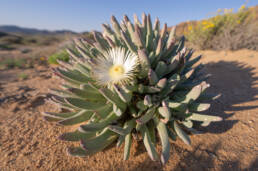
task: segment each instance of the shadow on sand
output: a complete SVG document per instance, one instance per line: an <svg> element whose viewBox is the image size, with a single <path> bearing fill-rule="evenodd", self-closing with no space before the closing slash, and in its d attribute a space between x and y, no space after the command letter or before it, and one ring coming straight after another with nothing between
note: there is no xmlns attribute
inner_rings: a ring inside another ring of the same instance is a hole
<svg viewBox="0 0 258 171"><path fill-rule="evenodd" d="M210 101L211 107L208 113L218 116L222 117L223 121L211 124L211 125L202 129L202 131L213 133L217 133L216 134L225 132L233 127L239 120L226 120L233 116L235 112L239 111L243 111L251 109L258 108L258 105L247 105L243 106L238 104L246 103L257 100L258 90L255 86L256 82L258 78L254 76L254 72L255 68L246 65L238 62L229 62L222 61L215 63L210 63L206 64L204 71L213 75L208 81L211 86L208 91L213 94L220 93L223 95L220 98L214 101Z"/></svg>
<svg viewBox="0 0 258 171"><path fill-rule="evenodd" d="M254 171L258 169L258 159L257 157L254 161L250 161L250 163L248 167L243 169L242 167L241 169L241 163L240 161L242 156L239 156L239 160L219 160L216 155L216 152L221 148L221 144L220 143L216 143L216 144L211 145L210 149L205 149L201 147L201 145L196 146L194 150L189 151L184 148L181 147L176 144L173 144L172 149L174 153L180 154L180 158L176 165L172 168L171 169L170 165L175 165L168 163L168 164L167 168L162 166L162 164L158 162L153 162L150 158L146 158L144 162L140 163L138 166L134 166L134 167L128 170L132 171L140 171L144 170L153 171L173 170L174 171L190 171L188 170L195 171L215 170L228 171L239 171L241 170ZM123 170L123 167L122 167L117 170ZM173 156L171 156L170 160L173 160Z"/></svg>

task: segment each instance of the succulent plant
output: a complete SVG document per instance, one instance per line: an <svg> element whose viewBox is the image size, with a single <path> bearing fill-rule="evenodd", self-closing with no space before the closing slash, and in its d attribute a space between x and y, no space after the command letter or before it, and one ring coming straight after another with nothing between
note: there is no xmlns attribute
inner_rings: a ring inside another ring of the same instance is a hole
<svg viewBox="0 0 258 171"><path fill-rule="evenodd" d="M80 38L75 40L75 49L67 49L71 60L67 63L59 61L60 67L53 70L54 74L64 80L61 90L51 89L53 95L51 101L59 105L61 113L44 112L44 118L49 121L55 121L62 125L70 125L81 124L76 130L61 135L59 139L69 141L80 141L81 146L68 148L68 153L74 156L86 156L101 151L116 141L118 147L124 143L124 160L128 160L133 137L142 140L151 160L158 160L158 154L155 147L158 136L162 145L161 160L163 164L168 161L170 152L170 140L176 140L177 135L186 145L191 143L188 134L197 132L192 125L196 123L206 126L215 121L221 121L220 117L202 114L211 106L204 101L208 99L216 99L205 92L209 85L205 81L207 77L199 72L203 65L197 63L201 56L192 59L193 50L184 48L184 36L176 40L174 27L169 31L166 24L160 31L160 23L157 18L153 27L150 15L142 14L142 23L135 15L133 25L126 15L120 25L113 15L111 19L112 29L109 25L103 24L104 33L93 32L94 40Z"/></svg>

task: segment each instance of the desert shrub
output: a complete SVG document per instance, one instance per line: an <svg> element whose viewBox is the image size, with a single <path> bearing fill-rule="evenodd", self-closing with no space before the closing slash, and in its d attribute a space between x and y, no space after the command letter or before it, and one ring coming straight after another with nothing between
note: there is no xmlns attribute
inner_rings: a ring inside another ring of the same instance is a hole
<svg viewBox="0 0 258 171"><path fill-rule="evenodd" d="M22 42L23 38L19 36L11 35L10 36L6 36L1 39L1 41L6 43L7 44L22 44Z"/></svg>
<svg viewBox="0 0 258 171"><path fill-rule="evenodd" d="M53 45L53 44L61 42L64 38L64 37L53 34L36 34L34 35L22 35L23 37L22 44L26 45L41 46L46 46Z"/></svg>
<svg viewBox="0 0 258 171"><path fill-rule="evenodd" d="M39 41L37 39L28 37L27 39L26 37L23 41L24 44L27 45L35 44Z"/></svg>
<svg viewBox="0 0 258 171"><path fill-rule="evenodd" d="M48 36L47 36L43 39L39 39L38 44L39 45L47 46L51 45L55 43L57 43L61 41L61 39L56 36L50 36L52 35Z"/></svg>
<svg viewBox="0 0 258 171"><path fill-rule="evenodd" d="M9 45L4 44L0 44L0 50L11 50L15 49L15 48Z"/></svg>
<svg viewBox="0 0 258 171"><path fill-rule="evenodd" d="M48 63L51 64L58 64L58 60L64 61L67 62L69 61L69 54L64 50L61 51L56 53L55 53L52 55L48 57Z"/></svg>
<svg viewBox="0 0 258 171"><path fill-rule="evenodd" d="M21 49L21 52L24 53L28 53L32 51L32 50L28 48L25 48Z"/></svg>
<svg viewBox="0 0 258 171"><path fill-rule="evenodd" d="M194 24L188 24L188 30L185 34L187 39L191 45L197 48L202 49L231 49L233 50L241 48L245 48L256 49L256 48L254 43L258 40L254 38L257 33L257 22L252 22L254 15L252 11L244 6L243 4L235 14L232 9L228 9L220 10L219 9L216 15L208 19L197 22Z"/></svg>
<svg viewBox="0 0 258 171"><path fill-rule="evenodd" d="M8 35L8 34L4 32L0 32L0 37L3 37Z"/></svg>
<svg viewBox="0 0 258 171"><path fill-rule="evenodd" d="M24 73L18 73L18 75L17 75L19 79L24 80L26 80L28 78L28 74Z"/></svg>
<svg viewBox="0 0 258 171"><path fill-rule="evenodd" d="M5 68L11 69L12 68L22 68L26 67L26 60L24 59L17 59L10 58L3 60L0 64L2 66Z"/></svg>

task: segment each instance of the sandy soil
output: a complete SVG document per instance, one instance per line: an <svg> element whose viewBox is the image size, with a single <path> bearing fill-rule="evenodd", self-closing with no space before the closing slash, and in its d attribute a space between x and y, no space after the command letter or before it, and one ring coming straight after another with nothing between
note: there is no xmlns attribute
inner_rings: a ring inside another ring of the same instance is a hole
<svg viewBox="0 0 258 171"><path fill-rule="evenodd" d="M76 144L61 141L56 138L62 133L74 129L73 127L64 127L58 126L54 123L49 123L43 120L40 112L45 111L55 111L55 107L45 102L44 99L50 87L57 87L59 81L51 77L50 68L38 67L34 69L18 70L0 70L0 170L6 171L13 170L60 170L64 171L81 170L93 171L100 170L170 170L258 170L258 99L258 52L245 50L235 52L216 52L212 51L196 52L195 56L200 53L204 54L202 62L206 64L205 72L213 74L211 78L208 82L212 85L210 92L222 93L222 97L216 101L212 102L212 106L208 113L220 116L224 118L223 122L214 123L207 127L202 128L203 134L191 136L192 142L192 146L187 146L179 139L175 142L171 142L171 156L169 161L166 166L162 166L159 162L154 162L150 160L142 144L134 141L129 161L123 161L123 148L111 148L92 156L84 158L71 157L66 154L66 147ZM19 80L16 75L20 72L24 72L29 74L28 80Z"/></svg>

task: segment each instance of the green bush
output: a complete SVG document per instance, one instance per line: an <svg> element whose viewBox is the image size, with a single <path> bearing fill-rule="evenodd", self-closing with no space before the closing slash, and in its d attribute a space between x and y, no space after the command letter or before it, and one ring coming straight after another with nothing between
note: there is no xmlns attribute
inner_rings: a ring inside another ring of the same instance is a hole
<svg viewBox="0 0 258 171"><path fill-rule="evenodd" d="M7 69L16 68L24 68L26 65L26 60L24 59L12 59L8 58L10 59L6 59L1 62L0 61L0 65L4 66L4 68L9 68Z"/></svg>
<svg viewBox="0 0 258 171"><path fill-rule="evenodd" d="M11 50L15 49L15 48L9 45L5 44L0 44L0 50Z"/></svg>
<svg viewBox="0 0 258 171"><path fill-rule="evenodd" d="M69 60L69 55L65 50L61 50L63 51L55 53L54 54L48 57L48 63L51 64L58 64L57 60L62 60L60 61L68 62Z"/></svg>
<svg viewBox="0 0 258 171"><path fill-rule="evenodd" d="M185 35L190 44L200 49L233 49L241 46L237 44L242 43L238 40L240 36L242 40L248 38L245 33L250 30L249 23L250 25L253 17L251 10L247 8L243 4L235 14L232 9L218 10L215 16L205 20L199 21L193 24L189 24Z"/></svg>
<svg viewBox="0 0 258 171"><path fill-rule="evenodd" d="M28 78L28 74L24 73L20 73L17 75L19 79L24 80L26 80Z"/></svg>

